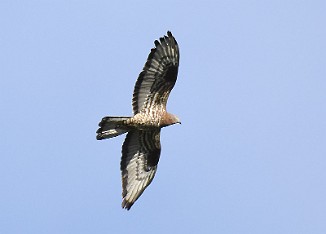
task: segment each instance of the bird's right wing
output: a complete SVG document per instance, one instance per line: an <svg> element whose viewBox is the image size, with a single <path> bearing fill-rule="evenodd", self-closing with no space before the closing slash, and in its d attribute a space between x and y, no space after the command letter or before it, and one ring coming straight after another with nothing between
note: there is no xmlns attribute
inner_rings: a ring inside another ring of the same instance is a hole
<svg viewBox="0 0 326 234"><path fill-rule="evenodd" d="M151 50L142 72L140 73L135 85L132 102L134 114L151 109L154 105L159 105L165 108L169 94L174 86L177 78L179 62L179 48L177 43L171 32L167 31L167 36L162 37L154 42L156 47Z"/></svg>
<svg viewBox="0 0 326 234"><path fill-rule="evenodd" d="M121 170L122 172L122 184L123 190L122 194L123 198L122 207L129 210L134 203L141 195L148 185L150 184L154 177L157 169L157 165L159 160L161 148L160 143L160 129L155 130L146 131L140 130L135 130L128 132L122 148Z"/></svg>

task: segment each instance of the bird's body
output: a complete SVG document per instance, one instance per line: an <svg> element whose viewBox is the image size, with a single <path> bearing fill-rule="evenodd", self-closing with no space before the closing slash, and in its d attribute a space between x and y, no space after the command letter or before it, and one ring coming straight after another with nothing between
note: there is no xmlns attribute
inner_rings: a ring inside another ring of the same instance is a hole
<svg viewBox="0 0 326 234"><path fill-rule="evenodd" d="M100 128L97 131L97 139L100 140L117 136L128 132L127 136L123 144L122 149L121 167L122 175L123 198L122 207L129 209L152 181L156 172L161 150L160 141L160 134L161 128L181 122L176 116L167 112L166 107L167 100L177 78L179 62L179 49L176 41L169 31L167 35L154 42L156 47L151 50L146 63L136 82L132 101L134 116L130 117L104 117L99 124Z"/></svg>

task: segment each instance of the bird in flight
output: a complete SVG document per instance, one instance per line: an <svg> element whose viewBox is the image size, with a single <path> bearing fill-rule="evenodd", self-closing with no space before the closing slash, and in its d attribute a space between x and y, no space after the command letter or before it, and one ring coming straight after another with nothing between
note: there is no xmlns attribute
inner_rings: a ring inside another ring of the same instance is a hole
<svg viewBox="0 0 326 234"><path fill-rule="evenodd" d="M133 117L114 117L108 116L103 118L99 124L99 128L97 131L97 140L115 137L122 134L128 133L122 146L122 155L120 167L122 175L122 207L129 210L136 200L139 198L146 188L152 181L155 175L161 152L160 135L161 128L181 122L178 117L166 111L166 106L169 95L175 84L177 78L179 62L179 50L177 42L169 30L166 36L164 36L154 42L155 46L151 51L143 68L135 84L132 101L133 113Z"/></svg>

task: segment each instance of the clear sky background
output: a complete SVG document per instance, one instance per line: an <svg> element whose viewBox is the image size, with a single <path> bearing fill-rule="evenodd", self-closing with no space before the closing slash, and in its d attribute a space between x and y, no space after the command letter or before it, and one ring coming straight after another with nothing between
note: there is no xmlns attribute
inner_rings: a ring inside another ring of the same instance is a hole
<svg viewBox="0 0 326 234"><path fill-rule="evenodd" d="M305 233L326 234L326 31L326 1L199 1L190 3L185 1L131 1L115 3L111 1L7 1L0 1L0 151L0 233L143 233L258 233ZM96 126L102 117L108 115L131 115L131 100L134 84L156 39L167 33L170 29L179 43L181 56L178 80L169 100L168 110L181 118L183 124L162 129L162 153L156 177L130 211L121 209L121 181L119 168L123 136L103 141L95 141Z"/></svg>

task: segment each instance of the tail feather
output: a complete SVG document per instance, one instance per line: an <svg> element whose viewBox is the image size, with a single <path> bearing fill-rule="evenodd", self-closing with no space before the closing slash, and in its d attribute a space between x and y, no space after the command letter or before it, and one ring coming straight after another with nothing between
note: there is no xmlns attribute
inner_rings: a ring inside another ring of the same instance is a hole
<svg viewBox="0 0 326 234"><path fill-rule="evenodd" d="M99 140L105 139L108 138L112 138L125 133L128 132L128 129L125 124L125 121L129 119L131 117L104 117L99 124L99 128L96 133L97 133L96 139Z"/></svg>

